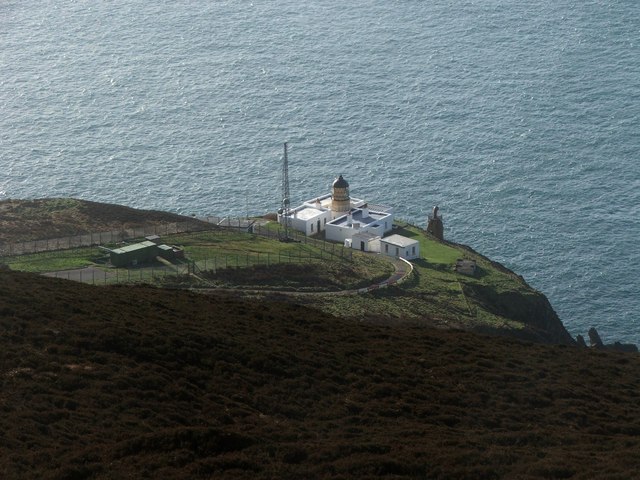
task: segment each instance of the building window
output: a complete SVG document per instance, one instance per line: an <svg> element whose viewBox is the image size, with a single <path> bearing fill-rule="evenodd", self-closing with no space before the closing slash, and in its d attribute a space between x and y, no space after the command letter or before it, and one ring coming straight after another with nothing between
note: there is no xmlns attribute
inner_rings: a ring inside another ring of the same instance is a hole
<svg viewBox="0 0 640 480"><path fill-rule="evenodd" d="M395 255L398 256L400 255L399 249L400 248L396 247Z"/></svg>
<svg viewBox="0 0 640 480"><path fill-rule="evenodd" d="M385 244L385 253L388 253L389 249L389 245L387 244Z"/></svg>
<svg viewBox="0 0 640 480"><path fill-rule="evenodd" d="M415 250L415 246L412 246L412 255L415 255L416 251Z"/></svg>
<svg viewBox="0 0 640 480"><path fill-rule="evenodd" d="M310 226L310 231L313 232L314 231L314 227L312 223Z"/></svg>

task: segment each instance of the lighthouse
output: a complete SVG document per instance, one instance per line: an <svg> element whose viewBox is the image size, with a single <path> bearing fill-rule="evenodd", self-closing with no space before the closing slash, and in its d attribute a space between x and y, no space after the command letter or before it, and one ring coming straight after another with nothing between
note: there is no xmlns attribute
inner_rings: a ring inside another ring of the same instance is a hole
<svg viewBox="0 0 640 480"><path fill-rule="evenodd" d="M349 193L349 184L341 175L333 182L332 189L331 209L333 218L346 214L351 210L351 201Z"/></svg>

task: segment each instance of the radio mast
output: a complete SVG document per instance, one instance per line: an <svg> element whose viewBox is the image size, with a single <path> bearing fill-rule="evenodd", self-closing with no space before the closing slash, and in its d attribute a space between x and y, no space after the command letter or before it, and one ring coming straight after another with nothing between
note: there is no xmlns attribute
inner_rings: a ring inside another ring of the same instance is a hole
<svg viewBox="0 0 640 480"><path fill-rule="evenodd" d="M287 141L284 144L284 156L282 170L282 214L284 218L284 236L283 241L289 241L290 239L289 233L291 226L291 220L290 215L291 211L290 194L288 171L288 164Z"/></svg>

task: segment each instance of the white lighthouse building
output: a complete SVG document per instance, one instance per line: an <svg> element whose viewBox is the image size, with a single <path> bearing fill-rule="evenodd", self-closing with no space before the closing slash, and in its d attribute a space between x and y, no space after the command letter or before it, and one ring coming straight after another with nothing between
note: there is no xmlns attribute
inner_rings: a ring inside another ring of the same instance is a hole
<svg viewBox="0 0 640 480"><path fill-rule="evenodd" d="M408 259L418 258L420 254L418 241L397 235L386 236L393 229L393 207L374 205L350 196L349 184L343 176L339 175L332 184L331 192L308 200L296 208L289 211L288 217L283 212L278 214L278 222L283 223L287 218L292 228L308 235L314 235L324 231L326 240L338 242L355 249Z"/></svg>
<svg viewBox="0 0 640 480"><path fill-rule="evenodd" d="M356 234L368 233L372 235L382 237L387 232L391 231L393 222L393 208L384 206L371 205L364 201L350 196L349 184L341 174L332 184L331 193L310 199L298 207L290 211L288 216L290 224L294 229L303 232L307 235L313 235L325 230L325 239L342 243ZM278 217L279 222L284 222L286 216L282 212Z"/></svg>

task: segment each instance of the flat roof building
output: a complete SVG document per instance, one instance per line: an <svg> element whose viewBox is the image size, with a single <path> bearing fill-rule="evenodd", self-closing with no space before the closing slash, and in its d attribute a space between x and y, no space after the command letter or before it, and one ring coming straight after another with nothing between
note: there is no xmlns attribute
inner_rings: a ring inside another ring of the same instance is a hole
<svg viewBox="0 0 640 480"><path fill-rule="evenodd" d="M345 215L339 217L327 223L325 230L326 239L342 243L348 238L352 238L354 234L366 232L382 237L386 232L391 231L393 223L393 214L388 212L380 212L369 209L366 203L359 208L355 208Z"/></svg>
<svg viewBox="0 0 640 480"><path fill-rule="evenodd" d="M350 234L362 230L375 229L376 234L381 235L390 230L393 220L392 215L393 209L390 207L376 206L369 209L366 202L360 199L351 197L348 183L341 174L332 184L332 192L304 201L302 205L289 211L287 216L284 212L278 213L278 221L282 223L288 221L291 227L308 235L313 235L329 229L326 235L327 239L343 243L346 238L350 238Z"/></svg>
<svg viewBox="0 0 640 480"><path fill-rule="evenodd" d="M420 254L420 246L419 241L400 235L394 234L380 240L380 253L385 255L399 257L407 259L412 259L419 258Z"/></svg>
<svg viewBox="0 0 640 480"><path fill-rule="evenodd" d="M370 204L362 200L350 196L349 184L341 174L333 183L331 193L309 199L286 215L283 211L278 214L278 221L282 223L287 221L294 230L303 232L307 235L313 235L324 231L326 240L337 242L358 250L378 253L408 259L420 258L420 245L418 241L397 234L384 238L393 229L394 212L392 207Z"/></svg>
<svg viewBox="0 0 640 480"><path fill-rule="evenodd" d="M159 249L156 243L148 240L140 243L129 245L110 250L110 260L111 264L117 267L123 267L151 261L159 254Z"/></svg>

